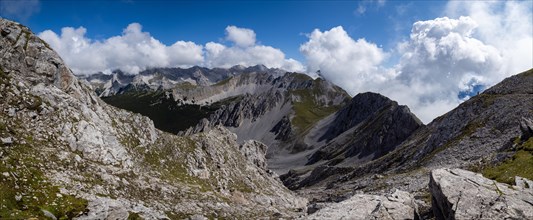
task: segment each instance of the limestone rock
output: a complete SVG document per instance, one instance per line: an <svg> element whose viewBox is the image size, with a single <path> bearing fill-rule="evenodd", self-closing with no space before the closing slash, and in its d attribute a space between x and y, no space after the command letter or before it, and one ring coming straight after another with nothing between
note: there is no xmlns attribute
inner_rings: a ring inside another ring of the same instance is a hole
<svg viewBox="0 0 533 220"><path fill-rule="evenodd" d="M191 216L198 215L245 219L278 217L293 218L305 212L307 200L297 196L283 186L281 182L264 169L264 145L253 142L243 145L238 143L236 135L227 129L217 126L192 135L177 136L155 129L153 122L146 117L109 106L96 95L88 83L77 79L54 51L26 27L15 22L0 18L0 54L4 54L0 62L0 113L0 132L2 144L9 142L5 137L11 137L12 143L9 147L0 147L0 183L13 193L7 193L5 201L17 201L17 206L10 206L6 216L3 210L0 218L26 218L30 216L47 217L41 210L27 207L32 199L37 199L36 195L51 195L39 199L39 206L57 209L62 216L56 215L58 219L68 218L91 219L126 219L132 212L144 219L163 219L178 216ZM63 201L76 201L75 205L63 205ZM116 83L123 79L115 78Z"/></svg>
<svg viewBox="0 0 533 220"><path fill-rule="evenodd" d="M0 138L3 144L5 145L9 145L13 144L13 141L11 137L8 137L4 138Z"/></svg>
<svg viewBox="0 0 533 220"><path fill-rule="evenodd" d="M238 147L240 150L247 159L258 167L264 169L266 169L266 159L265 157L267 149L267 146L260 142L254 140L251 140L247 141Z"/></svg>
<svg viewBox="0 0 533 220"><path fill-rule="evenodd" d="M533 190L529 188L516 187L490 180L479 174L459 169L436 169L431 172L429 187L432 195L433 211L437 219L533 219Z"/></svg>
<svg viewBox="0 0 533 220"><path fill-rule="evenodd" d="M393 220L398 219L415 219L416 207L413 196L407 192L397 190L393 193L385 196L364 194L358 194L346 200L339 203L335 203L319 210L313 214L305 217L305 219L389 219Z"/></svg>

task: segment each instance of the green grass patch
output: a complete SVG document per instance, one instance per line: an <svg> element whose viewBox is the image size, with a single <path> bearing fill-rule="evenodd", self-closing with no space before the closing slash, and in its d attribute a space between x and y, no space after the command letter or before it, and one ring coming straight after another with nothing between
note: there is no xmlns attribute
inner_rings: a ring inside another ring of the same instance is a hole
<svg viewBox="0 0 533 220"><path fill-rule="evenodd" d="M213 85L216 86L221 86L226 84L230 82L231 79L233 79L233 77L229 77L220 81Z"/></svg>
<svg viewBox="0 0 533 220"><path fill-rule="evenodd" d="M317 102L312 91L306 90L295 90L291 92L299 97L301 99L293 104L293 109L296 115L292 118L291 123L297 128L300 133L304 132L321 119L333 113L338 110L341 106L324 106Z"/></svg>
<svg viewBox="0 0 533 220"><path fill-rule="evenodd" d="M349 95L342 90L335 90L335 95L342 95L346 96L346 101L338 105L333 105L333 103L321 103L317 98L322 95L331 96L330 92L327 86L322 85L327 82L320 78L314 80L310 77L308 75L295 73L290 73L293 78L293 82L309 81L313 82L310 88L304 89L290 90L289 94L299 97L293 102L293 110L295 114L290 123L295 127L298 134L304 134L315 124L320 120L337 111L350 99Z"/></svg>
<svg viewBox="0 0 533 220"><path fill-rule="evenodd" d="M28 31L23 30L23 32L25 35L25 39L26 39L24 47L24 50L27 50L30 39L30 32Z"/></svg>
<svg viewBox="0 0 533 220"><path fill-rule="evenodd" d="M530 69L522 73L524 76L529 77L533 77L533 68L531 69Z"/></svg>
<svg viewBox="0 0 533 220"><path fill-rule="evenodd" d="M195 176L190 176L186 168L186 161L181 158L186 158L186 155L193 153L196 148L196 143L188 137L172 137L171 140L160 140L164 142L159 144L160 148L151 150L146 152L144 149L139 149L144 157L144 163L161 174L161 178L174 183L175 181L192 185L196 185L202 191L211 191L212 189L211 185L208 180L201 179Z"/></svg>
<svg viewBox="0 0 533 220"><path fill-rule="evenodd" d="M190 104L180 105L171 97L167 97L164 91L149 92L141 91L131 91L126 93L102 98L103 101L116 107L138 113L148 117L154 122L154 126L161 130L175 134L196 125L202 118L207 118L223 105L227 105L232 102L236 102L242 100L242 96L231 97L209 105L198 105Z"/></svg>
<svg viewBox="0 0 533 220"><path fill-rule="evenodd" d="M137 214L139 213L129 212L127 219L128 220L143 220L143 218L139 216L141 215Z"/></svg>
<svg viewBox="0 0 533 220"><path fill-rule="evenodd" d="M294 79L294 80L301 81L312 81L313 79L309 76L305 74L297 73L290 73L290 75L288 75Z"/></svg>
<svg viewBox="0 0 533 220"><path fill-rule="evenodd" d="M515 185L515 176L519 176L530 179L533 179L533 136L520 145L517 150L513 157L497 165L485 168L482 172L485 177L501 182L510 184Z"/></svg>
<svg viewBox="0 0 533 220"><path fill-rule="evenodd" d="M194 89L197 88L197 85L195 85L189 82L183 82L178 84L177 83L176 88L186 91L189 91Z"/></svg>
<svg viewBox="0 0 533 220"><path fill-rule="evenodd" d="M29 145L15 145L8 151L4 152L6 156L0 161L0 197L0 219L26 219L30 218L47 219L42 210L50 212L59 219L71 219L85 212L88 204L86 200L70 195L61 194L58 186L52 185L42 172L43 166L43 162L40 156L34 155L35 149Z"/></svg>

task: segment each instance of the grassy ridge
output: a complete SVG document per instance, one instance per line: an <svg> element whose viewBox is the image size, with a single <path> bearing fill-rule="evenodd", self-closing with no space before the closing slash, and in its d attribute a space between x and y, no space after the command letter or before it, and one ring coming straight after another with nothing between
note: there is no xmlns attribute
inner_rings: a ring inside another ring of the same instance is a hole
<svg viewBox="0 0 533 220"><path fill-rule="evenodd" d="M515 185L515 176L525 177L533 181L533 137L530 137L529 139L521 143L517 140L518 144L517 150L513 157L497 165L485 168L482 172L485 177L501 182Z"/></svg>

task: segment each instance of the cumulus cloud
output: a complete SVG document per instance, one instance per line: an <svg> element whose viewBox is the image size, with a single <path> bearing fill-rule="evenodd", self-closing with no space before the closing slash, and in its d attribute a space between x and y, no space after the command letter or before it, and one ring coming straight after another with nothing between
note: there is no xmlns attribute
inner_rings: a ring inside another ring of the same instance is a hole
<svg viewBox="0 0 533 220"><path fill-rule="evenodd" d="M309 40L305 44L301 45L300 50L307 60L307 68L309 72L314 72L320 70L322 75L336 84L348 90L353 94L359 92L373 90L377 85L394 77L394 72L381 68L380 64L387 58L388 54L374 44L362 39L355 40L351 38L341 26L339 26L323 32L317 29L308 35Z"/></svg>
<svg viewBox="0 0 533 220"><path fill-rule="evenodd" d="M74 72L80 74L88 74L95 73L99 71L107 71L116 69L120 69L130 73L136 73L149 67L188 66L194 65L203 62L202 46L192 42L178 41L169 46L163 44L148 33L142 31L142 26L137 23L133 23L123 30L122 35L111 37L103 41L96 41L89 39L85 35L87 30L82 27L76 29L71 27L62 28L60 36L52 31L46 30L38 35L59 53Z"/></svg>
<svg viewBox="0 0 533 220"><path fill-rule="evenodd" d="M531 11L514 3L505 3L504 10L487 12L481 16L461 16L455 19L444 17L431 20L414 22L409 40L398 43L396 50L385 52L374 44L363 39L354 40L339 26L323 32L316 30L309 35L309 40L299 48L307 60L308 71L320 70L324 77L340 85L352 94L368 91L378 92L409 106L426 124L436 117L452 109L480 89L489 87L500 81L505 77L532 67L532 38ZM491 19L488 14L502 18L507 16L525 19L527 25L516 25L517 20L506 18L494 27L477 20L480 19ZM397 55L401 57L395 65L388 67L384 65L388 56ZM466 7L462 5L456 6L479 13L481 6L489 7L483 4ZM491 7L482 9L487 11Z"/></svg>
<svg viewBox="0 0 533 220"><path fill-rule="evenodd" d="M102 41L93 40L86 37L87 30L82 27L76 28L68 27L62 28L60 36L49 29L38 34L44 40L59 53L74 72L78 74L90 74L98 72L108 72L112 70L119 69L129 73L135 74L149 67L189 67L195 65L211 67L228 67L239 64L246 66L261 64L275 68L281 68L291 71L304 71L304 66L296 60L285 58L285 54L281 50L268 46L255 44L255 34L253 30L231 26L226 27L226 38L235 44L228 47L219 43L210 42L203 46L190 41L178 41L169 46L162 43L147 32L143 32L140 24L132 23L118 36L111 37Z"/></svg>
<svg viewBox="0 0 533 220"><path fill-rule="evenodd" d="M260 45L256 44L256 35L254 31L250 29L240 28L233 26L228 26L226 29L226 39L231 41L235 44L229 47L219 43L210 42L205 45L205 54L206 60L205 65L209 67L230 67L236 65L250 66L260 64L273 68L281 68L290 71L294 71L301 72L305 71L304 66L299 62L293 59L286 59L284 53L279 49L270 46Z"/></svg>
<svg viewBox="0 0 533 220"><path fill-rule="evenodd" d="M39 0L2 0L0 3L0 15L7 18L24 21L28 19L32 15L40 11L40 4Z"/></svg>
<svg viewBox="0 0 533 220"><path fill-rule="evenodd" d="M421 112L420 116L425 122L448 111L461 101L458 96L460 92L472 93L475 86L489 84L488 79L499 73L502 63L502 58L499 50L493 46L486 44L471 36L478 24L470 17L462 17L455 19L445 17L432 20L416 22L413 26L409 41L399 45L399 53L403 55L396 69L398 76L395 80L414 91L404 91L404 88L384 87L385 93L401 102L409 104L416 111ZM402 97L401 93L411 93L412 98ZM449 108L433 108L436 106L449 106ZM430 111L423 111L423 109L430 109Z"/></svg>
<svg viewBox="0 0 533 220"><path fill-rule="evenodd" d="M479 39L487 44L492 45L500 51L502 59L501 71L486 79L489 85L496 83L508 76L528 69L533 67L533 17L532 13L533 9L533 1L470 1L466 2L458 1L450 1L447 5L446 12L449 16L456 17L463 15L467 15L478 24L473 36Z"/></svg>
<svg viewBox="0 0 533 220"><path fill-rule="evenodd" d="M472 1L467 2L449 1L445 14L456 19L444 17L432 20L416 22L413 26L409 41L400 43L397 52L403 55L399 63L395 68L398 73L398 77L394 79L398 85L405 85L409 88L398 88L402 86L388 86L380 89L386 94L409 106L423 121L427 122L455 107L471 95L475 95L478 90L490 87L507 77L533 67L533 44L532 3L527 1L523 2L508 1L504 2Z"/></svg>
<svg viewBox="0 0 533 220"><path fill-rule="evenodd" d="M243 28L239 28L235 26L227 26L225 30L226 30L226 39L235 43L235 45L243 47L253 46L255 43L256 39L256 35L254 31L250 29Z"/></svg>

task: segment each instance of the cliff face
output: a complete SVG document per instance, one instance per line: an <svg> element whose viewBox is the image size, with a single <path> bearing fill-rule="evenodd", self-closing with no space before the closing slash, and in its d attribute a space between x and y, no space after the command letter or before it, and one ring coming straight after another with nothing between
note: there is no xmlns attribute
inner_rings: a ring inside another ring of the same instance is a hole
<svg viewBox="0 0 533 220"><path fill-rule="evenodd" d="M274 216L292 217L305 208L306 202L289 191L271 173L264 169L264 144L252 142L239 144L235 135L225 128L217 127L205 132L180 137L157 130L148 118L109 106L100 100L89 85L79 81L63 63L60 57L25 26L0 18L0 53L3 57L0 61L0 133L2 144L0 151L0 182L2 193L0 197L0 218L23 218L52 216L59 218L126 218L131 215L147 218L180 218L197 214L214 217L233 217L252 218Z"/></svg>
<svg viewBox="0 0 533 220"><path fill-rule="evenodd" d="M308 164L312 164L317 162L322 159L331 159L337 157L337 163L342 162L338 159L357 157L360 161L376 159L393 150L416 130L423 125L417 117L413 115L406 106L400 106L395 102L381 95L374 93L363 93L355 96L349 105L340 110L335 114L335 118L332 123L327 126L328 130L320 137L319 141L326 140L327 144L309 158Z"/></svg>

